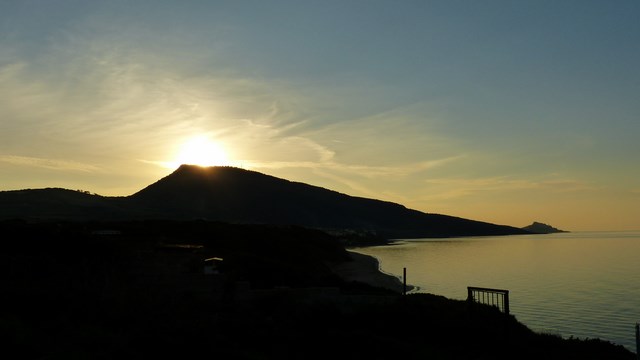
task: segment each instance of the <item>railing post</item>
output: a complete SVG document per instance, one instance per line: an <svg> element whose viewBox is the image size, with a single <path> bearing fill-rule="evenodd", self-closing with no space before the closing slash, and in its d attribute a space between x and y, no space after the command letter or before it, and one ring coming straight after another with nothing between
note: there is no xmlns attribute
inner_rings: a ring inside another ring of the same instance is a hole
<svg viewBox="0 0 640 360"><path fill-rule="evenodd" d="M640 360L640 324L636 322L635 327L635 332L636 350L636 355L638 360Z"/></svg>
<svg viewBox="0 0 640 360"><path fill-rule="evenodd" d="M509 305L509 292L510 291L506 290L503 296L504 296L503 301L504 307L504 311L506 315L509 315L509 310L510 312Z"/></svg>
<svg viewBox="0 0 640 360"><path fill-rule="evenodd" d="M406 283L407 285L406 278L406 268L407 267L403 268L403 295L406 295L407 288Z"/></svg>

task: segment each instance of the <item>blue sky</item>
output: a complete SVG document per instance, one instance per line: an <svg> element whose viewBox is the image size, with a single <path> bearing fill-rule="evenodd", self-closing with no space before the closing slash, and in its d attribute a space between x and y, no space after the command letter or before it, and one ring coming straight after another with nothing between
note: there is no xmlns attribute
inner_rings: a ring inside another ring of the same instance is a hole
<svg viewBox="0 0 640 360"><path fill-rule="evenodd" d="M570 230L640 229L640 141L640 70L640 3L634 1L125 1L5 0L0 5L0 189L5 190L51 186L87 190L105 195L128 195L170 173L194 137L211 143L200 152L199 162L211 152L210 162L242 167L351 194L397 202L418 210L517 226L539 221Z"/></svg>

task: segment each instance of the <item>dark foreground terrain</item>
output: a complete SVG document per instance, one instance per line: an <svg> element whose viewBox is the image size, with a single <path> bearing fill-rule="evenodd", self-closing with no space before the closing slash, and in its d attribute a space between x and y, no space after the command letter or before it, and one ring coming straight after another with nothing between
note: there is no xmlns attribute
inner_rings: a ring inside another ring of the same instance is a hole
<svg viewBox="0 0 640 360"><path fill-rule="evenodd" d="M498 309L427 294L406 294L342 279L331 269L352 260L344 247L346 240L319 231L300 228L259 225L237 225L200 221L163 221L36 223L5 221L0 224L2 238L0 292L4 304L0 311L0 336L5 354L15 354L14 359L124 359L128 358L311 359L345 358L366 359L635 359L635 355L622 347L600 340L564 339L532 332L513 317L502 314Z"/></svg>

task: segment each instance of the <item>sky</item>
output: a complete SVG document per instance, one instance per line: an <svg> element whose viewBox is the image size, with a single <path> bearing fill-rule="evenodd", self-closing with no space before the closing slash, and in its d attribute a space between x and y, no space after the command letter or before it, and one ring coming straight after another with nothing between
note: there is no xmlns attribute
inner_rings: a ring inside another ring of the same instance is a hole
<svg viewBox="0 0 640 360"><path fill-rule="evenodd" d="M209 0L0 0L0 190L54 187L83 190L107 196L128 196L174 171L180 163L236 166L353 195L400 203L412 209L519 227L538 221L569 231L640 230L640 3L636 0L437 1L359 0L223 1Z"/></svg>

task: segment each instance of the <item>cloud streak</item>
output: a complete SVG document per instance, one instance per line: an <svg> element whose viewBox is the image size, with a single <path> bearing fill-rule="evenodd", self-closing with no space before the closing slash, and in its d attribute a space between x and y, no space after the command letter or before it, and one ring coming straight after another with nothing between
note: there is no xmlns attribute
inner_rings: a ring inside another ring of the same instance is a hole
<svg viewBox="0 0 640 360"><path fill-rule="evenodd" d="M34 167L54 170L59 171L64 171L85 172L89 173L102 171L99 167L92 165L70 160L52 159L41 158L10 155L0 155L0 162L1 162L13 165Z"/></svg>
<svg viewBox="0 0 640 360"><path fill-rule="evenodd" d="M560 193L583 192L597 190L598 187L585 182L569 179L539 180L539 181L523 179L513 179L505 177L491 177L475 179L455 178L428 179L424 181L426 184L439 186L448 189L435 195L431 195L421 198L424 200L436 200L460 198L483 192L497 192L503 194L514 191L543 191L551 193Z"/></svg>

